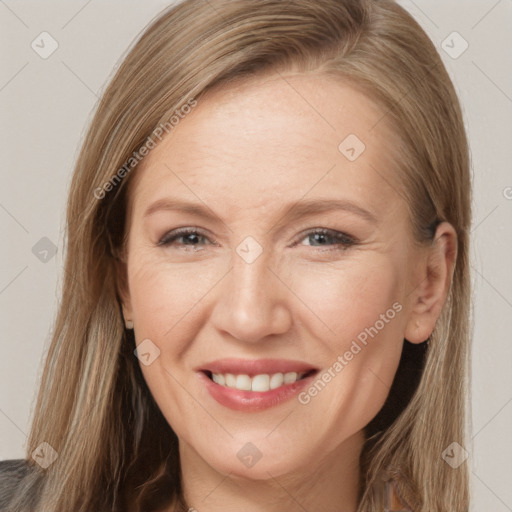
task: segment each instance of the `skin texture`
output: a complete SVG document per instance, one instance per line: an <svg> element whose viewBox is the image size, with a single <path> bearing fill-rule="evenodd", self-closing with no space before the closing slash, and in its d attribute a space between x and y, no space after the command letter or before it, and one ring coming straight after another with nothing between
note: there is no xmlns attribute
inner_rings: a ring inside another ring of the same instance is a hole
<svg viewBox="0 0 512 512"><path fill-rule="evenodd" d="M384 114L364 95L341 81L316 74L269 75L209 92L192 112L142 161L130 185L127 260L119 268L125 320L133 320L137 345L148 338L160 349L160 356L149 366L140 364L146 381L162 412L179 438L186 502L201 512L240 510L250 511L296 510L354 512L357 505L358 459L364 440L362 429L382 408L398 365L404 339L421 344L431 334L450 285L457 238L450 224L440 224L433 246L414 244L406 201L399 192L399 177L393 163L394 136L382 119ZM206 362L225 357L299 359L325 372L348 350L361 332L374 324L397 302L402 308L307 405L295 398L260 412L233 411L217 403L206 391L194 369ZM335 210L292 219L285 216L288 206L311 199L345 199L370 212L373 222L351 211ZM144 212L156 201L169 196L208 207L212 219L174 210L160 210L145 217ZM337 147L350 134L355 134L367 147L355 161L350 161ZM248 264L235 250L250 235L264 250L254 262ZM353 245L339 246L331 236L316 238L311 233L316 227L342 232L356 240ZM236 455L250 441L263 455L253 467L246 467ZM168 232L183 227L198 228L198 237L183 236L168 246L157 245Z"/></svg>

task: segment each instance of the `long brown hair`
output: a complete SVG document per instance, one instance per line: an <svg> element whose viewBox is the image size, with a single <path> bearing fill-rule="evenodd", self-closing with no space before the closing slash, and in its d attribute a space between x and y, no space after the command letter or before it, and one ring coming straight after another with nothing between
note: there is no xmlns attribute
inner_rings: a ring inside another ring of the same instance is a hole
<svg viewBox="0 0 512 512"><path fill-rule="evenodd" d="M38 496L39 509L54 512L116 510L151 511L161 509L180 497L181 489L177 438L151 396L134 353L134 333L124 328L115 264L124 247L127 203L126 185L137 170L133 158L159 125L169 128L169 121L209 89L265 72L315 71L350 82L383 108L382 124L398 135L402 145L396 150L396 164L410 207L411 222L420 243L431 243L433 228L440 220L452 223L458 235L457 258L450 294L431 337L416 353L405 341L404 354L384 411L367 427L367 441L361 457L362 481L359 512L385 509L379 488L383 470L399 482L416 512L468 511L468 477L466 463L454 470L441 459L444 449L454 441L464 446L468 371L470 295L468 233L471 220L469 152L461 109L452 82L432 42L414 19L392 0L212 0L205 2L186 0L158 15L128 52L103 95L85 137L72 178L67 209L66 253L60 305L39 391L26 454L35 469L19 488L12 511L31 511ZM46 470L33 462L32 453L45 441L59 456ZM415 385L406 393L403 386L404 376L413 378Z"/></svg>

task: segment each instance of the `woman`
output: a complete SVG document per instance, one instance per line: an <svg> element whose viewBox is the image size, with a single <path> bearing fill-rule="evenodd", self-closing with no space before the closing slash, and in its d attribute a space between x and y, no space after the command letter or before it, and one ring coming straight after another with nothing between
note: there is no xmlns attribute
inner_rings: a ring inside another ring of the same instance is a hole
<svg viewBox="0 0 512 512"><path fill-rule="evenodd" d="M4 461L0 495L5 510L100 511L243 510L376 511L468 511L467 463L449 463L463 447L468 358L470 182L468 148L460 106L450 79L431 41L406 11L390 0L237 0L185 1L158 16L130 51L105 92L87 134L72 180L67 213L67 249L62 300L36 406L26 461Z"/></svg>

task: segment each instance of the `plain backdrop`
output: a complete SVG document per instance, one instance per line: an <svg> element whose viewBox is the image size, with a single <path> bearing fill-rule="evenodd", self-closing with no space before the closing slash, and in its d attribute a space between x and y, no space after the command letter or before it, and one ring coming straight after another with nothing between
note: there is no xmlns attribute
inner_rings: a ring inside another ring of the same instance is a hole
<svg viewBox="0 0 512 512"><path fill-rule="evenodd" d="M65 202L74 162L93 109L116 64L151 19L171 2L164 0L136 1L26 1L0 0L0 29L2 64L0 68L1 149L0 182L0 228L2 244L0 267L1 354L0 361L0 459L23 458L38 386L56 312L62 275ZM512 314L512 52L512 0L482 0L462 1L400 0L401 4L420 22L437 47L451 75L462 102L472 153L474 197L474 215L472 256L474 321L471 439L464 448L470 453L473 500L472 511L512 512L512 371L512 337L510 333ZM50 56L46 56L54 44L59 46Z"/></svg>

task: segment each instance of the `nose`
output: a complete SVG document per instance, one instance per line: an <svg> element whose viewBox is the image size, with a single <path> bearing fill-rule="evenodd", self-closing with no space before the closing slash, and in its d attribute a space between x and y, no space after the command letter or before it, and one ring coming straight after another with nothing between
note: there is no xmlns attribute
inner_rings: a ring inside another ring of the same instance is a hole
<svg viewBox="0 0 512 512"><path fill-rule="evenodd" d="M211 321L216 329L222 334L247 343L255 343L273 335L283 334L289 330L292 322L292 317L290 309L290 300L292 293L286 285L286 276L280 276L278 270L273 269L269 259L265 253L261 254L254 262L248 263L235 252L232 259L232 268L224 277L217 289L216 300L211 315Z"/></svg>

